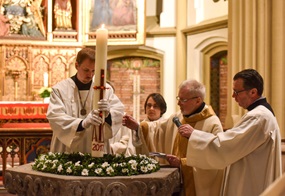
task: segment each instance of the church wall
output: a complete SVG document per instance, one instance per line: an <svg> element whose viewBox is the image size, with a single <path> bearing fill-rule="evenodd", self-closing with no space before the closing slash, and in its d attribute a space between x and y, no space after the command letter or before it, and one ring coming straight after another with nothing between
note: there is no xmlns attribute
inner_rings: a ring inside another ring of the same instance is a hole
<svg viewBox="0 0 285 196"><path fill-rule="evenodd" d="M230 68L229 73L232 77L237 71L248 68L256 69L264 78L264 91L263 96L265 96L272 107L276 116L280 129L282 138L285 138L285 105L284 100L285 94L284 85L285 87L284 76L285 72L284 65L284 49L285 35L284 30L285 24L284 22L285 4L284 0L275 0L269 1L251 0L253 1L241 0L239 1L229 0L229 41L230 45L229 50L229 60L232 66ZM233 99L229 113L233 115L243 115L246 110L239 109Z"/></svg>
<svg viewBox="0 0 285 196"><path fill-rule="evenodd" d="M163 69L162 67L163 72L162 89L161 90L167 104L167 110L164 116L167 117L176 112L176 101L175 96L176 98L175 67L175 38L173 37L159 37L155 38L147 38L146 41L146 45L149 46L153 47L162 51L163 51Z"/></svg>
<svg viewBox="0 0 285 196"><path fill-rule="evenodd" d="M176 73L179 66L177 64L177 59L183 57L183 54L177 54L178 47L184 47L177 43L177 33L179 30L170 36L164 31L168 28L177 28L176 22L173 22L173 16L179 16L176 12L177 1L175 5L173 5L171 0L169 4L164 0L162 3L161 14L157 13L158 7L159 6L158 1L152 1L148 0L146 8L151 7L154 9L146 10L147 17L152 16L160 16L160 21L157 22L158 28L160 32L154 35L150 34L155 30L151 29L148 32L148 22L147 25L147 30L146 45L152 47L160 49L164 52L163 78L163 91L164 95L174 95L172 96L165 96L169 107L166 116L178 110L175 98L177 92L177 88L179 84L178 80L183 80L187 78L193 78L205 83L209 88L209 73L205 67L205 63L203 59L203 54L202 50L212 44L221 43L221 45L227 45L227 22L227 1L220 1L206 0L202 1L186 0L187 8L184 20L187 20L187 25L180 30L183 31L187 39L185 44L186 45L186 74L185 78L178 79ZM194 30L199 27L202 29L201 32ZM222 21L223 25L217 24ZM178 18L175 20L182 20L184 19ZM209 12L210 9L215 10ZM211 91L208 87L207 91ZM210 99L207 96L207 101ZM210 29L208 25L212 26Z"/></svg>
<svg viewBox="0 0 285 196"><path fill-rule="evenodd" d="M187 11L188 9L187 16L187 25L190 26L197 24L201 22L209 20L228 15L228 0L188 0L187 3Z"/></svg>
<svg viewBox="0 0 285 196"><path fill-rule="evenodd" d="M215 43L226 42L227 42L227 29L225 28L223 29L222 29L206 32L201 33L187 36L187 71L187 78L193 78L205 83L208 77L209 77L209 73L206 72L206 66L203 61L202 54L204 49L210 45Z"/></svg>
<svg viewBox="0 0 285 196"><path fill-rule="evenodd" d="M150 24L146 24L146 46L154 48L159 50L163 53L162 78L162 87L161 92L165 99L167 104L167 110L164 116L167 117L177 111L176 93L177 86L175 72L176 74L176 60L177 56L176 51L176 40L174 31L175 25L175 19L176 9L174 0L166 0L162 1L156 0L146 0L146 7L150 9L146 11L147 22L148 18L157 17L160 19L155 23L154 28L149 28Z"/></svg>

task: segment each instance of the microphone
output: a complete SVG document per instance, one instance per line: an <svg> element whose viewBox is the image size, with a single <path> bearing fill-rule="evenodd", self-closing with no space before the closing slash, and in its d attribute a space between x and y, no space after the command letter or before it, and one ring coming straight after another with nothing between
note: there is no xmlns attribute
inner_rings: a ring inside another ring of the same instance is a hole
<svg viewBox="0 0 285 196"><path fill-rule="evenodd" d="M179 121L179 118L177 117L173 117L173 121L177 127L179 127L183 124Z"/></svg>

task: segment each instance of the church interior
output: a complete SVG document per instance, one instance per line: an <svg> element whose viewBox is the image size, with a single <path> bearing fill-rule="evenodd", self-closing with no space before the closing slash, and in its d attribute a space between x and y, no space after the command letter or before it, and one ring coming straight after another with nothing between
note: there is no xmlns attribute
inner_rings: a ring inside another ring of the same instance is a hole
<svg viewBox="0 0 285 196"><path fill-rule="evenodd" d="M186 79L195 79L203 83L206 88L205 102L211 105L221 121L224 130L231 128L242 116L246 111L240 108L233 98L232 79L236 72L249 68L255 69L264 77L264 95L273 108L281 131L283 168L285 172L285 83L283 78L285 74L285 24L284 20L285 4L284 0L238 0L110 0L100 4L98 0L72 0L68 1L52 0L2 0L0 18L0 152L1 181L3 185L3 175L6 169L31 162L41 153L48 152L52 131L46 118L48 102L42 95L43 90L48 89L60 81L76 74L75 61L77 52L84 47L96 48L96 30L104 25L108 31L107 79L113 86L116 94L125 106L125 112L141 122L146 116L144 109L144 101L150 93L158 92L163 95L167 103L166 118L179 110L176 99L179 84ZM70 2L64 6L67 18L62 18L56 14L63 2ZM112 7L113 14L116 13L117 19L109 20L107 6ZM1 189L5 190L2 184Z"/></svg>

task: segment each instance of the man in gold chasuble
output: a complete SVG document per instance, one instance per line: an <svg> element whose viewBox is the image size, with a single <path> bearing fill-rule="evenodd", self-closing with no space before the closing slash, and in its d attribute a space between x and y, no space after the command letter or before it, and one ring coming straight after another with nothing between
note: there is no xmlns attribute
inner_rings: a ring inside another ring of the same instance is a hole
<svg viewBox="0 0 285 196"><path fill-rule="evenodd" d="M178 133L178 129L173 120L176 116L182 124L189 124L197 129L216 134L223 131L219 118L215 114L211 106L205 104L204 100L205 96L205 86L195 80L185 80L179 87L179 92L177 98L180 111L172 115L168 119L151 122L142 122L137 132L137 134L132 137L137 137L141 142L133 143L136 147L136 154L149 154L149 152L161 152L167 154L166 159L161 159L159 160L161 164L168 164L175 167L179 167L181 171L183 188L182 191L182 195L208 195L210 196L219 195L223 176L223 170L204 170L197 167L191 167L186 165L186 155L188 140L187 138L183 137ZM129 118L123 117L123 126L132 127L134 122ZM152 141L152 145L148 142Z"/></svg>

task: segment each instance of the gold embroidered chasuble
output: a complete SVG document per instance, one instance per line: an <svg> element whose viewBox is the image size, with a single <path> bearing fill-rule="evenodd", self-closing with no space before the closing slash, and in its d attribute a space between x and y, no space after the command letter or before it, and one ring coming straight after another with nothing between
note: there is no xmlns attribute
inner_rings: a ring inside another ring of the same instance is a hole
<svg viewBox="0 0 285 196"><path fill-rule="evenodd" d="M189 117L183 117L181 113L179 112L164 120L155 122L142 122L140 126L140 132L142 145L136 147L136 152L139 154L147 154L150 152L161 152L174 155L181 158L181 171L183 182L183 186L185 195L203 195L207 196L218 195L222 181L222 176L220 170L204 170L197 168L193 168L186 165L186 156L188 139L180 136L180 135L176 126L172 120L174 116L178 116L182 124L188 123L196 129L211 133L216 134L223 131L221 124L218 118L211 107L206 105L202 111ZM160 164L170 164L164 159L159 159ZM194 182L193 177L195 180Z"/></svg>
<svg viewBox="0 0 285 196"><path fill-rule="evenodd" d="M180 158L181 160L181 167L180 167L182 175L183 181L184 191L184 195L188 196L192 196L196 195L194 179L193 173L193 169L191 166L187 166L186 163L186 156L187 150L188 138L183 137L178 133L177 132L175 139L173 147L172 154ZM182 121L182 124L189 124L193 127L195 127L196 122L200 121L209 117L215 114L211 107L207 107L209 108L203 110L199 113L193 115L189 117L184 117Z"/></svg>

